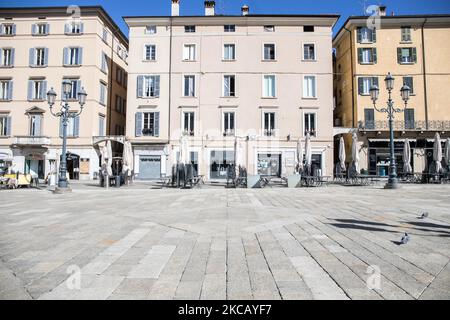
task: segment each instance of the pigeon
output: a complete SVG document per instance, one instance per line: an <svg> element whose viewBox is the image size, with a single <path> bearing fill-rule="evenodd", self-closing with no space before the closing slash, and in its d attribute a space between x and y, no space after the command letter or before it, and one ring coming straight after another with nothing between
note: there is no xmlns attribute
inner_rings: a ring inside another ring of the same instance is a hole
<svg viewBox="0 0 450 320"><path fill-rule="evenodd" d="M406 232L405 234L402 238L401 240L401 244L407 244L409 242L410 238L408 234Z"/></svg>
<svg viewBox="0 0 450 320"><path fill-rule="evenodd" d="M420 218L421 219L423 219L428 218L429 214L428 212L423 212Z"/></svg>

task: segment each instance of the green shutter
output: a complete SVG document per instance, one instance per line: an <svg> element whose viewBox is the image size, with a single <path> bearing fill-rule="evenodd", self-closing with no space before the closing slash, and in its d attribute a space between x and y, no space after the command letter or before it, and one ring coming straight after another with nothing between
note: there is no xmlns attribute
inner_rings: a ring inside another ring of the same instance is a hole
<svg viewBox="0 0 450 320"><path fill-rule="evenodd" d="M377 40L376 35L376 28L375 28L371 30L372 38L372 42L375 43L376 43Z"/></svg>
<svg viewBox="0 0 450 320"><path fill-rule="evenodd" d="M362 63L363 59L363 52L362 48L358 48L358 62L361 63Z"/></svg>
<svg viewBox="0 0 450 320"><path fill-rule="evenodd" d="M363 94L363 82L364 78L363 77L359 77L358 80L358 94L361 95Z"/></svg>
<svg viewBox="0 0 450 320"><path fill-rule="evenodd" d="M402 62L402 48L397 48L397 59L399 64L403 63Z"/></svg>
<svg viewBox="0 0 450 320"><path fill-rule="evenodd" d="M362 42L362 38L361 27L358 27L357 30L357 42L360 43Z"/></svg>
<svg viewBox="0 0 450 320"><path fill-rule="evenodd" d="M377 48L372 48L372 53L373 63L376 64L377 62Z"/></svg>
<svg viewBox="0 0 450 320"><path fill-rule="evenodd" d="M412 56L412 61L415 63L417 63L417 52L416 48L411 48Z"/></svg>

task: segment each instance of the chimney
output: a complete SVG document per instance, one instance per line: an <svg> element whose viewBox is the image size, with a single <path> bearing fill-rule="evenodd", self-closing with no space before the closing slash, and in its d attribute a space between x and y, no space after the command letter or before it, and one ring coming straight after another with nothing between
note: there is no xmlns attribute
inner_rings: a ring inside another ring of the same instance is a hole
<svg viewBox="0 0 450 320"><path fill-rule="evenodd" d="M215 14L215 1L206 1L204 2L205 10L205 16L214 16Z"/></svg>
<svg viewBox="0 0 450 320"><path fill-rule="evenodd" d="M180 0L172 0L172 4L171 15L174 16L179 16L179 12Z"/></svg>
<svg viewBox="0 0 450 320"><path fill-rule="evenodd" d="M241 11L243 16L247 16L249 13L249 7L248 5L244 5L243 7L242 5Z"/></svg>
<svg viewBox="0 0 450 320"><path fill-rule="evenodd" d="M380 6L379 7L378 12L379 16L386 16L386 11L387 7L382 5Z"/></svg>

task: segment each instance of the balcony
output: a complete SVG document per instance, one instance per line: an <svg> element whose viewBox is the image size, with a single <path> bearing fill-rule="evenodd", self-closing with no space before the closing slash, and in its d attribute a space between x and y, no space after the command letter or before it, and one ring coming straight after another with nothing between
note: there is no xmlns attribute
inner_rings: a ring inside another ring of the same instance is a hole
<svg viewBox="0 0 450 320"><path fill-rule="evenodd" d="M50 138L41 136L16 136L15 139L14 144L20 146L39 146L50 145Z"/></svg>
<svg viewBox="0 0 450 320"><path fill-rule="evenodd" d="M450 131L450 121L427 121L421 120L419 121L394 121L393 126L395 131L417 131L419 132L428 130L431 131ZM361 131L389 131L389 121L385 120L380 121L358 121L358 129Z"/></svg>
<svg viewBox="0 0 450 320"><path fill-rule="evenodd" d="M234 129L227 129L223 134L224 137L230 137L235 135L235 133Z"/></svg>

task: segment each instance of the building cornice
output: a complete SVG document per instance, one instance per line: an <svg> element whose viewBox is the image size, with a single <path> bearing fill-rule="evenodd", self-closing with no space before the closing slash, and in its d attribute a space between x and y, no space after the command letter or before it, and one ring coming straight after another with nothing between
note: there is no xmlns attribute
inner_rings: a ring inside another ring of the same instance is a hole
<svg viewBox="0 0 450 320"><path fill-rule="evenodd" d="M129 27L140 27L148 25L168 25L181 26L189 24L194 24L198 26L216 26L228 24L232 24L240 26L258 26L265 25L288 26L299 26L308 25L333 27L340 15L254 15L252 16L177 16L173 17L167 16L134 16L122 17Z"/></svg>

